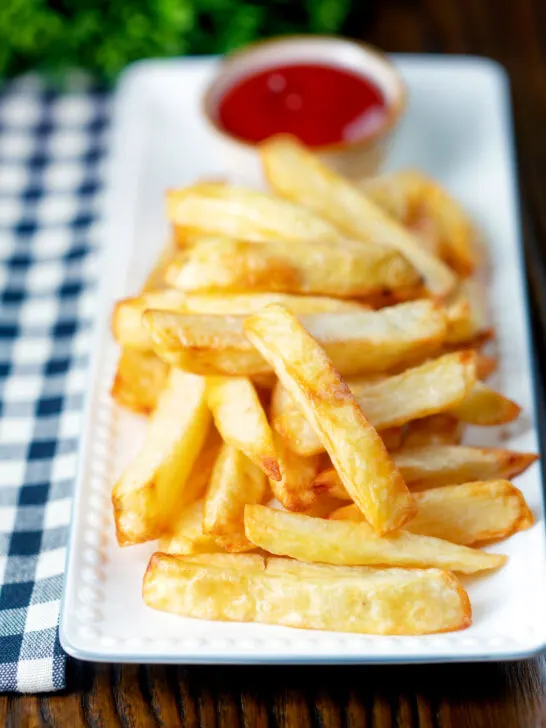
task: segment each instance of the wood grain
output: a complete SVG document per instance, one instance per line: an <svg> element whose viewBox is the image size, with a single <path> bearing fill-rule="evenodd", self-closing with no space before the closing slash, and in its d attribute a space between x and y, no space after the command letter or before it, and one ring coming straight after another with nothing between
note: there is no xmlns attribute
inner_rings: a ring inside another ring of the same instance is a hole
<svg viewBox="0 0 546 728"><path fill-rule="evenodd" d="M292 668L120 666L69 664L70 689L66 693L49 696L0 696L0 724L14 728L50 726L147 728L153 726L196 728L445 728L546 728L546 659L542 657L518 663L395 667L310 667ZM391 0L372 3L366 27L350 32L389 51L408 52L463 53L486 55L503 63L510 76L513 96L522 206L534 324L538 342L546 336L546 2L540 0ZM539 368L546 372L544 346L539 346Z"/></svg>

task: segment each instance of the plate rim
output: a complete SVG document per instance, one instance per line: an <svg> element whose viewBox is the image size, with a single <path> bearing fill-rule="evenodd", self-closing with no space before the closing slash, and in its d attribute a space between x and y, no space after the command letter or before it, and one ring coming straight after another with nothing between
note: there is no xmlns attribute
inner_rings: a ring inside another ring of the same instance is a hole
<svg viewBox="0 0 546 728"><path fill-rule="evenodd" d="M95 651L82 646L70 631L67 602L73 579L74 564L77 558L75 545L77 516L84 504L84 483L89 445L92 439L92 410L102 358L102 341L109 327L110 300L116 268L112 263L120 253L115 246L104 246L100 254L98 281L96 292L98 305L90 338L90 362L86 379L85 398L82 410L82 433L77 454L77 468L72 499L70 528L67 540L63 592L60 609L59 636L61 646L65 652L75 658L86 661L132 663L247 665L258 664L340 665L345 664L429 664L523 660L546 652L546 622L541 633L535 630L536 640L530 640L527 648L520 650L462 651L456 654L418 653L411 655L372 655L358 654L319 655L302 652L297 654L260 652L255 654L233 651L214 655L185 653L176 655L154 652L125 651L114 654L99 649ZM509 190L514 209L519 270L516 274L524 294L521 304L525 323L523 335L527 344L532 401L532 422L539 450L542 454L542 431L537 415L539 408L538 374L534 365L536 357L530 308L530 295L524 255L521 206L517 178L517 161L509 80L504 67L495 60L479 56L447 56L439 54L392 54L393 59L408 65L436 65L445 64L482 70L495 79L500 91L500 116L510 172ZM135 82L144 74L164 68L205 65L220 60L217 56L191 56L186 58L141 60L129 65L120 76L115 94L109 145L110 152L105 166L104 225L102 240L112 239L119 186L118 177L125 183L126 175L122 176L120 160L128 155L120 153L124 116L129 116L124 102ZM541 463L539 476L542 493L542 506L546 510L544 490L544 471ZM145 126L141 120L134 138L142 136ZM136 174L133 183L133 195L137 189ZM546 532L543 522L543 545Z"/></svg>

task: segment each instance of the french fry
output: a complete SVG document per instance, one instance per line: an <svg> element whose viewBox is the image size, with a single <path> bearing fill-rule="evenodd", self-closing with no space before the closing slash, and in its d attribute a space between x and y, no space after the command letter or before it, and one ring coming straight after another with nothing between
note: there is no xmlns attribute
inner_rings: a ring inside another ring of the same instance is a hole
<svg viewBox="0 0 546 728"><path fill-rule="evenodd" d="M375 383L357 382L348 384L359 406L370 423L379 430L400 426L412 420L446 410L461 402L472 391L476 378L475 356L470 352L462 352L443 356ZM307 455L321 452L324 448L317 434L313 440L310 423L306 424L304 412L292 400L276 392L272 417L272 425L285 439L296 452Z"/></svg>
<svg viewBox="0 0 546 728"><path fill-rule="evenodd" d="M160 538L158 546L161 551L168 554L187 555L222 552L223 548L217 543L217 538L213 535L203 532L203 524L204 502L202 498L181 509L171 529Z"/></svg>
<svg viewBox="0 0 546 728"><path fill-rule="evenodd" d="M114 487L112 497L118 543L123 546L155 539L159 536L181 500L186 482L204 442L210 425L210 414L207 407L205 379L176 370L172 370L155 410L150 418L144 442L137 456L128 466Z"/></svg>
<svg viewBox="0 0 546 728"><path fill-rule="evenodd" d="M323 313L301 317L303 325L322 345L342 375L371 374L391 369L417 357L424 358L430 353L436 351L445 336L446 327L444 310L429 300L422 300L397 305L377 311L360 311L341 313ZM168 363L194 373L251 376L271 372L271 367L252 345L244 334L242 316L200 316L153 310L147 310L143 316L144 325L150 333L154 349L161 358Z"/></svg>
<svg viewBox="0 0 546 728"><path fill-rule="evenodd" d="M165 285L165 274L168 267L177 252L176 242L173 234L169 239L165 246L161 251L150 273L146 279L142 290L144 292L162 289Z"/></svg>
<svg viewBox="0 0 546 728"><path fill-rule="evenodd" d="M255 547L246 538L244 532L244 508L246 504L262 503L267 491L266 478L259 468L240 451L228 444L224 444L216 461L212 474L209 487L205 499L203 515L203 533L212 534L221 538L221 544L226 550L235 552L251 550Z"/></svg>
<svg viewBox="0 0 546 728"><path fill-rule="evenodd" d="M207 400L216 425L225 442L240 450L270 478L274 480L281 480L281 473L273 442L272 432L265 413L252 382L245 377L208 377L207 382Z"/></svg>
<svg viewBox="0 0 546 728"><path fill-rule="evenodd" d="M418 507L417 515L409 522L405 524L404 530L411 533L429 536L467 546L474 546L505 538L516 532L530 527L533 523L533 517L521 492L506 480L478 482L432 489L416 494L415 497ZM349 520L353 522L363 521L363 515L354 504L340 508L329 516L334 520Z"/></svg>
<svg viewBox="0 0 546 728"><path fill-rule="evenodd" d="M446 343L453 345L467 344L487 340L493 334L486 308L483 289L478 281L474 279L465 279L459 283L456 289L446 302L447 328Z"/></svg>
<svg viewBox="0 0 546 728"><path fill-rule="evenodd" d="M276 499L287 509L293 511L304 511L312 507L316 500L316 495L311 487L319 471L321 459L317 454L308 457L299 455L288 448L280 436L275 433L274 438L275 447L280 465L282 478L276 481L270 480L271 489Z"/></svg>
<svg viewBox="0 0 546 728"><path fill-rule="evenodd" d="M348 237L381 244L400 251L423 276L428 290L436 296L447 296L456 285L456 277L442 261L429 253L414 235L397 222L373 202L355 185L332 171L295 139L280 136L269 139L261 144L260 151L266 177L274 191L292 201L303 205L337 227Z"/></svg>
<svg viewBox="0 0 546 728"><path fill-rule="evenodd" d="M362 182L362 189L367 196L398 221L414 230L425 227L429 236L433 237L442 258L461 275L469 275L476 267L478 260L476 244L476 231L461 207L446 191L430 178L414 170L408 170L370 178Z"/></svg>
<svg viewBox="0 0 546 728"><path fill-rule="evenodd" d="M401 530L381 536L374 532L367 522L358 523L347 521L313 518L300 514L277 511L261 505L245 506L244 520L246 536L252 543L272 553L305 561L344 565L371 565L417 567L437 567L468 574L496 568L502 565L506 559L503 555L488 553L451 543L442 539L420 535Z"/></svg>
<svg viewBox="0 0 546 728"><path fill-rule="evenodd" d="M393 459L402 474L406 483L412 492L475 481L494 480L508 480L523 472L538 459L537 455L530 453L521 453L502 449L473 447L450 445L405 447L393 453ZM314 479L313 488L317 493L326 493L333 497L343 500L351 500L334 468L327 468Z"/></svg>
<svg viewBox="0 0 546 728"><path fill-rule="evenodd" d="M449 411L462 422L480 426L493 426L508 423L514 420L519 416L521 409L516 403L489 388L481 382L476 382L471 391L461 402Z"/></svg>
<svg viewBox="0 0 546 728"><path fill-rule="evenodd" d="M463 429L461 421L450 414L443 413L412 421L407 424L402 441L403 448L417 447L431 445L452 445L459 444L462 439Z"/></svg>
<svg viewBox="0 0 546 728"><path fill-rule="evenodd" d="M180 313L216 315L248 315L272 303L280 303L299 315L329 312L343 312L369 310L369 307L362 303L321 296L302 296L280 293L205 294L186 293L170 288L159 291L154 291L118 301L115 305L112 317L112 329L114 336L120 345L133 349L152 350L152 344L149 334L142 322L142 316L147 309L174 311Z"/></svg>
<svg viewBox="0 0 546 728"><path fill-rule="evenodd" d="M471 624L471 606L465 590L453 575L442 570L344 568L325 565L302 564L286 559L268 558L266 563L259 555L245 554L237 555L221 554L181 557L156 552L151 559L143 581L143 599L152 608L200 619L245 622L255 622L300 628L370 634L415 635L463 629Z"/></svg>
<svg viewBox="0 0 546 728"><path fill-rule="evenodd" d="M415 297L419 289L419 275L400 253L385 247L346 240L335 244L328 241L289 241L255 242L216 237L202 237L189 250L181 252L167 270L167 282L181 291L219 293L274 291L300 294L331 295L340 298L361 298L378 295L392 295L399 300Z"/></svg>
<svg viewBox="0 0 546 728"><path fill-rule="evenodd" d="M165 385L168 374L168 366L152 352L143 352L123 349L120 356L111 390L111 396L118 404L139 413L148 415L156 406L158 399Z"/></svg>
<svg viewBox="0 0 546 728"><path fill-rule="evenodd" d="M348 387L333 366L327 355L290 312L277 305L272 305L245 320L245 332L251 341L272 366L282 383L304 412L336 467L346 488L378 533L385 533L399 527L414 514L413 500L402 478L390 459L383 442L361 412Z"/></svg>
<svg viewBox="0 0 546 728"><path fill-rule="evenodd" d="M203 233L257 241L286 240L342 240L343 236L337 228L309 210L269 194L239 187L208 183L182 189L167 190L167 214L176 227L177 234L185 244L188 236Z"/></svg>

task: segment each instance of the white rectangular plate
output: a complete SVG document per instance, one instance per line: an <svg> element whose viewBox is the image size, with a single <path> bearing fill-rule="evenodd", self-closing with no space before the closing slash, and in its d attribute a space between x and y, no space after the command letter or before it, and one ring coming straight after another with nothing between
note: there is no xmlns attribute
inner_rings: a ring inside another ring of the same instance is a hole
<svg viewBox="0 0 546 728"><path fill-rule="evenodd" d="M69 548L60 640L66 652L85 660L202 663L349 663L517 659L542 650L546 642L546 554L540 467L536 465L517 481L536 516L536 525L494 548L509 555L508 565L496 573L466 581L475 616L472 627L463 632L421 637L389 637L306 631L254 624L216 623L186 619L148 609L141 600L142 577L154 543L121 550L116 543L110 503L111 486L142 437L143 421L111 404L108 393L118 353L107 325L113 301L137 291L168 232L162 196L166 187L187 184L202 176L227 174L226 161L200 117L199 97L217 62L213 58L136 63L123 77L117 96L108 181L107 218L101 302ZM495 64L481 59L404 56L397 59L409 86L411 104L389 159L389 168L417 166L440 180L468 209L483 232L489 248L489 292L501 365L495 385L524 407L524 415L514 426L471 434L470 442L536 452L538 443L533 400L530 343L516 192L508 91L504 73Z"/></svg>

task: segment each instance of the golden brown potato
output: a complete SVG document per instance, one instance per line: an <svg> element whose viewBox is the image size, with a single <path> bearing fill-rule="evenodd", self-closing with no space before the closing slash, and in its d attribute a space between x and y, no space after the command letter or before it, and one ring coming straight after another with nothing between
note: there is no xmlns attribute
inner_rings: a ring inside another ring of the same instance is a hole
<svg viewBox="0 0 546 728"><path fill-rule="evenodd" d="M171 264L167 273L167 281L172 286L186 292L232 293L241 292L279 292L333 296L340 298L360 298L379 295L391 295L401 301L416 296L419 290L420 276L401 254L383 246L350 241L334 242L316 240L307 242L282 241L254 242L216 237L202 237L187 251L183 251Z"/></svg>
<svg viewBox="0 0 546 728"><path fill-rule="evenodd" d="M235 552L251 550L255 547L246 538L244 532L244 508L246 504L261 503L268 492L265 474L240 451L228 444L223 444L215 464L205 499L203 517L203 532L221 537L221 544L226 550Z"/></svg>
<svg viewBox="0 0 546 728"><path fill-rule="evenodd" d="M187 236L203 233L259 241L284 240L342 240L343 236L337 228L309 210L272 195L240 187L209 183L181 189L172 189L167 192L167 214L176 227L177 236L182 236L185 244Z"/></svg>
<svg viewBox="0 0 546 728"><path fill-rule="evenodd" d="M346 488L378 533L385 533L399 527L414 514L413 500L401 476L392 462L380 437L363 415L349 389L333 366L326 353L290 312L277 305L272 305L245 320L245 332L251 341L272 366L283 385L301 408L327 451Z"/></svg>
<svg viewBox="0 0 546 728"><path fill-rule="evenodd" d="M451 445L404 447L393 454L393 459L411 490L416 491L474 481L510 479L521 473L537 460L538 455L493 448L482 448ZM334 497L345 500L350 498L334 468L328 468L320 473L314 480L313 489L320 493L327 493Z"/></svg>
<svg viewBox="0 0 546 728"><path fill-rule="evenodd" d="M372 425L379 430L400 426L410 421L450 409L461 402L472 391L476 378L475 356L470 351L442 356L396 375L371 383L348 380L348 384L361 410ZM313 439L311 422L307 422L301 408L291 398L277 392L274 396L274 406L272 416L272 425L298 454L310 455L320 452L325 448L317 434Z"/></svg>
<svg viewBox="0 0 546 728"><path fill-rule="evenodd" d="M425 446L459 444L462 438L463 431L462 422L452 415L443 413L408 422L406 426L402 441L402 444L404 448Z"/></svg>
<svg viewBox="0 0 546 728"><path fill-rule="evenodd" d="M437 183L422 173L415 170L407 170L365 179L361 186L367 196L399 222L415 231L425 230L428 238L433 238L440 256L461 275L469 275L475 268L478 262L477 237L476 230L458 203Z"/></svg>
<svg viewBox="0 0 546 728"><path fill-rule="evenodd" d="M170 554L185 555L222 552L223 548L217 542L216 536L203 532L203 524L204 502L202 498L181 509L170 530L160 538L158 546L162 552Z"/></svg>
<svg viewBox="0 0 546 728"><path fill-rule="evenodd" d="M533 523L533 518L521 492L506 480L477 482L431 489L414 495L419 509L417 515L403 527L405 531L446 540L460 545L473 546L505 538L516 532L530 527ZM334 520L348 520L359 523L365 517L354 504L339 509L329 516Z"/></svg>
<svg viewBox="0 0 546 728"><path fill-rule="evenodd" d="M397 305L377 311L364 311L341 313L323 313L301 317L302 323L314 338L318 340L342 375L370 374L386 371L416 358L424 359L429 354L437 350L445 335L446 327L444 310L427 299ZM243 316L208 316L184 315L171 312L149 310L144 313L143 320L150 333L155 351L165 362L195 373L251 376L271 372L271 367L248 340L243 331Z"/></svg>
<svg viewBox="0 0 546 728"><path fill-rule="evenodd" d="M466 397L457 405L450 409L450 413L463 422L470 424L482 426L493 426L510 422L516 420L522 410L516 403L489 388L481 382L476 382Z"/></svg>
<svg viewBox="0 0 546 728"><path fill-rule="evenodd" d="M487 340L493 334L486 307L484 291L480 283L474 279L465 279L459 283L455 291L451 294L446 303L447 327L446 344L451 345L471 344L475 342Z"/></svg>
<svg viewBox="0 0 546 728"><path fill-rule="evenodd" d="M471 624L471 606L465 590L453 575L440 570L343 568L324 565L303 564L285 559L264 558L250 555L215 554L204 556L176 557L158 553L153 555L144 577L143 596L145 603L153 608L195 618L229 621L258 622L301 628L375 634L409 635L441 632L465 628ZM235 559L242 559L240 566Z"/></svg>
<svg viewBox="0 0 546 728"><path fill-rule="evenodd" d="M304 511L313 506L317 495L313 492L312 485L319 471L321 460L319 455L303 456L299 455L288 448L282 439L275 432L274 437L275 448L280 465L282 478L277 481L269 480L274 497L287 509L293 511Z"/></svg>
<svg viewBox="0 0 546 728"><path fill-rule="evenodd" d="M261 143L260 151L266 177L273 190L283 197L303 205L334 225L348 237L381 244L400 251L422 275L429 291L436 296L447 296L456 285L456 277L442 261L427 251L416 236L406 229L367 197L357 186L331 170L297 141L291 137L278 136Z"/></svg>
<svg viewBox="0 0 546 728"><path fill-rule="evenodd" d="M274 445L272 432L266 415L256 391L251 381L244 377L208 377L207 382L207 400L217 428L225 442L240 450L270 478L274 480L281 480L281 472Z"/></svg>
<svg viewBox="0 0 546 728"><path fill-rule="evenodd" d="M457 545L445 540L411 533L404 529L380 536L365 522L356 522L315 518L300 514L279 511L259 505L245 507L245 532L248 539L256 545L274 554L305 561L344 565L371 565L417 567L437 567L468 574L500 567L507 557Z"/></svg>
<svg viewBox="0 0 546 728"><path fill-rule="evenodd" d="M167 381L169 367L152 352L144 352L122 349L111 390L111 396L118 404L140 414L148 414L156 407L158 399Z"/></svg>
<svg viewBox="0 0 546 728"><path fill-rule="evenodd" d="M173 369L149 422L144 442L136 457L127 467L113 489L112 497L118 541L120 545L129 545L158 538L183 497L184 487L208 433L211 418L207 407L205 382L203 378Z"/></svg>
<svg viewBox="0 0 546 728"><path fill-rule="evenodd" d="M369 307L362 303L321 296L300 296L282 293L201 294L187 293L169 288L159 291L154 291L118 301L115 305L112 317L112 329L114 336L120 345L133 349L152 350L152 344L149 333L143 324L142 317L145 311L149 309L172 311L180 313L214 315L248 315L272 303L280 303L299 315L328 312L343 312L369 310Z"/></svg>

